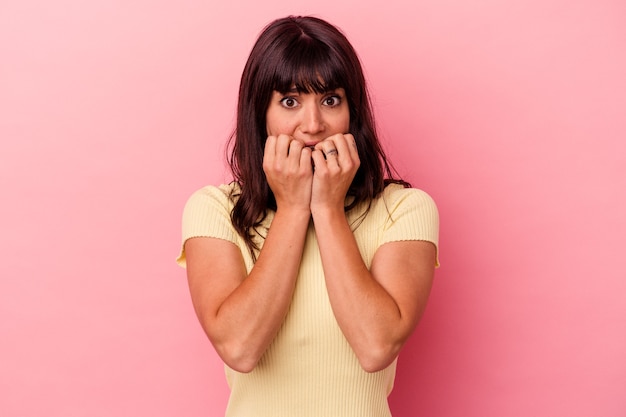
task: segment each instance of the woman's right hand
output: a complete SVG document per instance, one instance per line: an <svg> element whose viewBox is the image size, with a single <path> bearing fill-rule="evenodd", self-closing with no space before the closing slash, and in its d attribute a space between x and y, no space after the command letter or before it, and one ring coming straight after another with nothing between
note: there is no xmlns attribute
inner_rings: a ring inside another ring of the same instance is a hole
<svg viewBox="0 0 626 417"><path fill-rule="evenodd" d="M302 141L295 139L288 135L281 134L277 136L269 136L266 141L263 162L263 168L269 185L276 199L277 209L284 208L300 209L310 211L313 176L312 151Z"/></svg>

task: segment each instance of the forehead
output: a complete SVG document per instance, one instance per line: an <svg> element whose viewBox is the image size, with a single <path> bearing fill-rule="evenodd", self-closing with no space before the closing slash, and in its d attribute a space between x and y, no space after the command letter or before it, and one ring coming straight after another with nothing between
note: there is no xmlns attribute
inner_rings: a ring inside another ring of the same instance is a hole
<svg viewBox="0 0 626 417"><path fill-rule="evenodd" d="M297 91L309 93L313 92L322 93L346 85L348 78L341 59L329 51L323 51L312 48L302 48L283 55L281 59L272 63L272 89L283 93L291 91L294 87Z"/></svg>

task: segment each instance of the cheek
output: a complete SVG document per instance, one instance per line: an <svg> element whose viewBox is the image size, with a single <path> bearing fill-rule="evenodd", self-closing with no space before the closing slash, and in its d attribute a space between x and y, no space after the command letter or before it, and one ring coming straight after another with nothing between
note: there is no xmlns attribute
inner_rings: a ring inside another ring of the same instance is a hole
<svg viewBox="0 0 626 417"><path fill-rule="evenodd" d="M266 118L266 127L267 135L270 136L275 134L276 128L274 119L273 119L269 113L268 114Z"/></svg>
<svg viewBox="0 0 626 417"><path fill-rule="evenodd" d="M267 126L267 131L268 135L277 136L281 134L291 134L291 132L288 127L284 122L282 123L279 121L268 121Z"/></svg>
<svg viewBox="0 0 626 417"><path fill-rule="evenodd" d="M327 126L330 130L329 134L344 133L349 133L350 123L350 119L349 110L333 113L326 120Z"/></svg>
<svg viewBox="0 0 626 417"><path fill-rule="evenodd" d="M346 110L345 114L343 116L342 120L343 128L343 132L347 133L348 131L349 133L350 125L350 115L349 110Z"/></svg>
<svg viewBox="0 0 626 417"><path fill-rule="evenodd" d="M283 116L281 117L270 111L266 114L266 129L268 135L277 136L280 134L292 134L294 129L289 119Z"/></svg>

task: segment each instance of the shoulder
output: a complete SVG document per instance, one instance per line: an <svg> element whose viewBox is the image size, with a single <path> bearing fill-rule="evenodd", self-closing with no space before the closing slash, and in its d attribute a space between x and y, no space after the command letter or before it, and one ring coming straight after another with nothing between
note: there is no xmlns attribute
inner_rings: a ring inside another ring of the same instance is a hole
<svg viewBox="0 0 626 417"><path fill-rule="evenodd" d="M388 184L380 195L369 203L363 203L355 212L349 212L348 220L353 226L355 236L365 258L371 260L376 250L385 243L401 241L428 241L438 246L439 224L439 216L436 204L431 196L423 190L414 188L407 188L399 184Z"/></svg>
<svg viewBox="0 0 626 417"><path fill-rule="evenodd" d="M240 189L236 183L217 185L207 185L193 192L187 201L185 207L185 211L204 208L205 209L211 206L221 206L225 208L232 207L234 198L235 200L238 195Z"/></svg>
<svg viewBox="0 0 626 417"><path fill-rule="evenodd" d="M439 220L439 215L437 207L432 197L424 191L416 188L405 188L400 185L393 184L387 186L377 205L377 211L385 218L384 227L387 234L387 238L395 240L427 240L437 244L438 240Z"/></svg>
<svg viewBox="0 0 626 417"><path fill-rule="evenodd" d="M380 197L376 199L376 204L385 206L386 210L392 212L399 209L405 209L407 210L414 209L418 211L437 211L437 207L433 198L426 192L420 189L414 188L406 188L400 184L389 184L384 190Z"/></svg>
<svg viewBox="0 0 626 417"><path fill-rule="evenodd" d="M233 182L233 183L217 185L208 185L201 188L192 193L190 199L216 198L219 199L230 199L234 196L238 196L240 189L238 184Z"/></svg>
<svg viewBox="0 0 626 417"><path fill-rule="evenodd" d="M400 185L393 184L386 187L380 200L385 200L379 211L387 210L388 216L383 226L384 230L383 242L416 240L432 242L438 249L439 235L439 214L434 199L426 192L420 189L412 188L405 188ZM436 266L440 265L437 254Z"/></svg>
<svg viewBox="0 0 626 417"><path fill-rule="evenodd" d="M233 206L233 199L236 198L237 186L230 184L216 186L210 185L202 188L196 191L190 196L185 205L183 212L183 232L185 237L202 236L210 236L207 231L218 229L222 231L228 229L232 229L230 217ZM228 235L233 234L229 232Z"/></svg>
<svg viewBox="0 0 626 417"><path fill-rule="evenodd" d="M178 259L178 263L183 266L186 264L186 256L184 250L184 244L188 239L196 237L207 237L223 239L238 244L238 236L231 223L230 215L233 205L233 199L236 198L238 187L232 184L216 186L206 186L194 192L189 198L184 209L182 219L182 247Z"/></svg>

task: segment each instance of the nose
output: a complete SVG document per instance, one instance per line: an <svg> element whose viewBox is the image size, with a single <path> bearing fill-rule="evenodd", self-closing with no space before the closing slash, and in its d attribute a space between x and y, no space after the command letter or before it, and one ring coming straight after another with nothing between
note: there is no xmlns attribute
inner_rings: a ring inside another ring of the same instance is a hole
<svg viewBox="0 0 626 417"><path fill-rule="evenodd" d="M301 131L306 134L313 135L320 133L324 130L324 124L321 112L318 106L314 105L310 105L305 107L302 112Z"/></svg>

